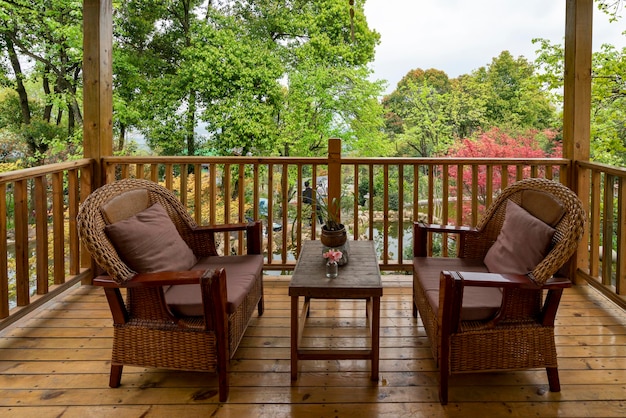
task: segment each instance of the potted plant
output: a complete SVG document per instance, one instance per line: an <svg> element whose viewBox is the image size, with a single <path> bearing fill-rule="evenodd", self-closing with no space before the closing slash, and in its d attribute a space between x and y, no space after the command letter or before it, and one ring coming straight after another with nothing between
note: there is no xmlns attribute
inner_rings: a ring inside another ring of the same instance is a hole
<svg viewBox="0 0 626 418"><path fill-rule="evenodd" d="M339 219L340 203L340 199L334 198L329 201L322 198L318 198L316 203L324 221L320 238L322 244L327 247L334 248L343 246L347 240L347 233L344 225L340 223Z"/></svg>

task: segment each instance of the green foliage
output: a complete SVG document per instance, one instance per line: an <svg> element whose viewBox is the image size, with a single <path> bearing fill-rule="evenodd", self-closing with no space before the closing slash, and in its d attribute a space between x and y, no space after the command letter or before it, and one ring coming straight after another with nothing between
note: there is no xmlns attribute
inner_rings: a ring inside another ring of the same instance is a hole
<svg viewBox="0 0 626 418"><path fill-rule="evenodd" d="M479 80L486 82L489 87L490 93L487 97L486 104L486 114L487 122L493 126L509 126L513 128L528 128L543 129L552 127L556 118L555 108L550 102L550 97L543 92L540 84L534 73L534 66L523 57L514 59L508 51L503 51L484 71L481 67L476 73Z"/></svg>
<svg viewBox="0 0 626 418"><path fill-rule="evenodd" d="M592 60L591 135L590 148L591 160L602 163L618 166L626 166L626 129L622 121L626 118L626 86L623 75L626 71L626 48L619 50L609 45L603 45L599 51L593 53ZM539 44L541 49L536 62L538 68L541 73L541 80L554 94L557 100L562 100L564 57L563 46L552 44L546 40L539 39L534 41Z"/></svg>
<svg viewBox="0 0 626 418"><path fill-rule="evenodd" d="M23 158L27 155L28 151L26 144L22 139L21 135L8 127L0 128L0 163L12 163ZM1 170L5 172L10 170Z"/></svg>
<svg viewBox="0 0 626 418"><path fill-rule="evenodd" d="M0 19L0 51L3 63L1 69L0 84L13 90L3 89L0 93L0 121L2 142L7 144L7 138L11 138L15 143L7 158L22 158L26 165L37 165L66 159L73 149L74 132L81 132L82 117L78 98L81 78L82 60L82 2L71 0L54 0L45 2L4 2ZM22 67L27 62L26 72Z"/></svg>
<svg viewBox="0 0 626 418"><path fill-rule="evenodd" d="M387 112L385 129L395 146L397 155L428 157L443 154L455 139L472 136L476 132L485 131L495 126L510 129L545 129L556 125L556 110L551 101L551 96L543 90L541 80L535 75L533 65L523 58L514 59L508 51L504 51L489 64L466 75L450 80L444 72L432 69L424 71L420 69L410 71L398 84L398 88L382 101Z"/></svg>
<svg viewBox="0 0 626 418"><path fill-rule="evenodd" d="M17 94L14 90L8 88L0 89L0 126L3 129L10 128L8 129L16 130L23 122L22 114L20 110L19 96Z"/></svg>
<svg viewBox="0 0 626 418"><path fill-rule="evenodd" d="M361 5L355 5L355 41L351 41L348 4L341 0L327 0L284 2L274 0L234 1L225 6L196 1L163 3L152 0L135 0L119 4L116 18L115 79L115 126L119 144L124 144L123 135L130 129L139 129L153 148L163 154L277 155L320 155L324 153L328 136L343 137L347 152L354 150L372 155L385 153L380 131L382 111L376 99L381 90L381 84L368 81L370 73L366 66L374 58L374 48L380 36L367 28Z"/></svg>
<svg viewBox="0 0 626 418"><path fill-rule="evenodd" d="M447 141L451 141L451 131L449 113L450 80L444 72L432 69L425 71L418 69L410 71L399 83L396 90L383 99L383 104L388 111L386 115L386 126L392 140L395 144L396 154L401 155L427 157L447 148Z"/></svg>
<svg viewBox="0 0 626 418"><path fill-rule="evenodd" d="M618 20L621 16L619 14L622 9L624 5L622 0L596 0L596 3L599 10L610 16L610 21L614 22Z"/></svg>
<svg viewBox="0 0 626 418"><path fill-rule="evenodd" d="M364 206L366 202L366 195L369 195L369 181L366 179L361 178L359 183L358 186L358 203L360 206ZM371 199L374 196L370 196Z"/></svg>
<svg viewBox="0 0 626 418"><path fill-rule="evenodd" d="M397 150L400 155L414 155L422 157L427 157L438 153L447 148L448 143L451 139L451 130L448 105L450 92L450 83L446 74L436 70L429 70L425 72L416 70L409 73L399 84L400 88L399 97L393 100L399 100L400 106L396 106L398 115L403 119L403 132L397 136Z"/></svg>

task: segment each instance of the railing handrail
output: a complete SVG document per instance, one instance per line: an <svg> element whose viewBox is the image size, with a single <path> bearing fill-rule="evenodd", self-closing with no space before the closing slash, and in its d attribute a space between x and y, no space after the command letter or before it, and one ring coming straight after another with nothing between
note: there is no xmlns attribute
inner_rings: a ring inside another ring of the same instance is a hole
<svg viewBox="0 0 626 418"><path fill-rule="evenodd" d="M110 164L121 163L143 164L166 163L180 164L185 163L195 164L212 163L249 164L254 162L264 164L281 164L287 162L293 164L328 164L328 157L298 157L282 156L268 157L246 156L120 156L103 157L103 161ZM425 165L438 164L495 164L507 163L528 164L542 164L567 165L571 163L570 159L560 158L490 158L426 157L341 157L342 164L361 164L392 163Z"/></svg>
<svg viewBox="0 0 626 418"><path fill-rule="evenodd" d="M608 165L603 163L591 162L577 161L576 163L577 167L587 169L601 170L606 173L615 176L626 177L626 168L617 167Z"/></svg>
<svg viewBox="0 0 626 418"><path fill-rule="evenodd" d="M93 163L93 159L85 158L81 159L45 165L36 167L32 167L13 171L0 173L0 184L35 178L44 175L62 172L65 171L89 166Z"/></svg>

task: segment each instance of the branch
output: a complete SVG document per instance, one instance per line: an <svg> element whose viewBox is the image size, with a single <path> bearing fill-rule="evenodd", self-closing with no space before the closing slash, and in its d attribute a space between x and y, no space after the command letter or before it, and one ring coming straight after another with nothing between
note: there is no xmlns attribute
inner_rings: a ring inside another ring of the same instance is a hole
<svg viewBox="0 0 626 418"><path fill-rule="evenodd" d="M54 73L56 73L59 78L63 77L62 73L56 67L51 61L45 58L35 54L29 51L25 45L16 37L14 33L8 33L9 37L12 41L19 49L21 53L34 59L35 60L47 65L51 68Z"/></svg>

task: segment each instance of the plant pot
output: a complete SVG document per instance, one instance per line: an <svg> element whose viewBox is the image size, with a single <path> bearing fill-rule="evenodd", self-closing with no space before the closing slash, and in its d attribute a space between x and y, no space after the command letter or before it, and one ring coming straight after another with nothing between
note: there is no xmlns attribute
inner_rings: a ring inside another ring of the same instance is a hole
<svg viewBox="0 0 626 418"><path fill-rule="evenodd" d="M321 243L327 247L333 248L340 247L346 243L347 239L347 235L346 230L343 224L340 224L341 229L337 230L328 230L325 225L322 227L320 239Z"/></svg>

